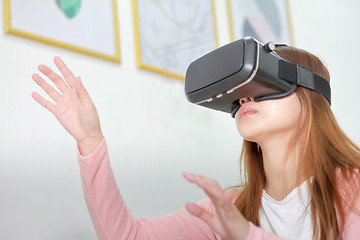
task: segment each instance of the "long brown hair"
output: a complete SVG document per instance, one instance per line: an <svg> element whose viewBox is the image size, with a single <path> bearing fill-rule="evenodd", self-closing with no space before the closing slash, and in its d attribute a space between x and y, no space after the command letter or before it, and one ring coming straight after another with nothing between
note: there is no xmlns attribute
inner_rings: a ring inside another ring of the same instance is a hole
<svg viewBox="0 0 360 240"><path fill-rule="evenodd" d="M356 169L360 169L360 148L353 143L341 129L336 120L326 99L320 94L298 86L296 93L301 103L303 117L304 121L300 125L289 146L290 150L297 140L304 151L299 162L298 169L309 173L312 179L307 181L310 190L311 198L311 208L314 231L313 238L328 239L340 239L342 235L344 226L344 215L343 198L339 188L338 178L337 176L340 171L341 179L350 181L350 176L356 175ZM261 203L261 197L266 179L263 164L262 154L260 146L256 143L244 140L241 156L242 166L241 172L245 175L245 182L235 202L237 207L247 220L259 226L259 211ZM330 81L330 76L328 71L321 61L315 56L301 49L285 46L287 47L278 47L275 51L282 57L296 64L301 65L310 69L316 74ZM352 196L358 196L359 190L355 189L356 193Z"/></svg>

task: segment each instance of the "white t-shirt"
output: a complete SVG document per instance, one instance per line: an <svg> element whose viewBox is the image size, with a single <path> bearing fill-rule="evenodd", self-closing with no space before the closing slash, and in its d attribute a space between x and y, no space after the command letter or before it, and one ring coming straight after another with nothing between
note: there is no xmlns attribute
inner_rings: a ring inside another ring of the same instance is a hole
<svg viewBox="0 0 360 240"><path fill-rule="evenodd" d="M311 200L307 183L305 180L301 185L293 190L282 200L278 201L268 195L264 189L263 192L261 206L259 212L259 219L261 228L267 232L273 233L280 237L286 239L307 240L311 240L313 235L313 228L311 216L310 200Z"/></svg>

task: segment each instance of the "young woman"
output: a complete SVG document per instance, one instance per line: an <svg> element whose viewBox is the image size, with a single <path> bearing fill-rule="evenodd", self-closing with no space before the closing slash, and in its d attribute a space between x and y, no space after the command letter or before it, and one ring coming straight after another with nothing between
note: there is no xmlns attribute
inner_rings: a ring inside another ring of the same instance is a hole
<svg viewBox="0 0 360 240"><path fill-rule="evenodd" d="M55 57L54 61L61 73L62 77L43 64L39 66L39 71L53 81L58 89L53 88L36 73L32 77L57 104L51 103L37 93L33 93L33 98L55 115L64 128L74 137L78 144L82 181L87 205L99 239L140 239L170 239L174 240L195 239L223 239L230 240L253 239L340 239L351 240L360 239L360 149L345 134L340 128L331 111L328 101L319 93L300 87L293 94L280 99L255 102L249 98L240 99L241 107L235 117L238 130L244 141L241 157L246 175L246 184L230 190L224 190L214 180L184 172L184 177L204 190L209 197L196 204L187 202L184 210L170 213L165 216L148 219L134 219L123 201L114 179L110 164L105 141L101 131L99 120L95 107L79 78L68 69L59 57ZM308 68L329 81L329 73L318 58L307 52L291 47L277 47L276 52L284 58Z"/></svg>

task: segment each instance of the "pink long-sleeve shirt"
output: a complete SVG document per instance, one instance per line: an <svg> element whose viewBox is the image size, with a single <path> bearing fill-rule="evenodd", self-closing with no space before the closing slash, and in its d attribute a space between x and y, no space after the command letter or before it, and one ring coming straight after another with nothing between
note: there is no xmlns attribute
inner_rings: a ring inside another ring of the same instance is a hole
<svg viewBox="0 0 360 240"><path fill-rule="evenodd" d="M221 240L220 236L213 232L211 228L201 220L191 215L185 210L176 211L163 216L146 219L135 219L123 200L114 178L110 163L106 144L104 139L97 149L91 155L83 156L79 153L78 157L80 165L81 177L86 201L98 238L102 240L163 240L167 239L176 240ZM345 213L345 226L342 240L356 240L360 239L360 216L355 212L348 209ZM247 239L271 240L282 239L275 235L264 231L260 228L250 223L250 230ZM203 199L198 204L209 211L214 212L215 208L209 199ZM355 205L360 211L360 196L356 201ZM347 194L352 191L344 191Z"/></svg>

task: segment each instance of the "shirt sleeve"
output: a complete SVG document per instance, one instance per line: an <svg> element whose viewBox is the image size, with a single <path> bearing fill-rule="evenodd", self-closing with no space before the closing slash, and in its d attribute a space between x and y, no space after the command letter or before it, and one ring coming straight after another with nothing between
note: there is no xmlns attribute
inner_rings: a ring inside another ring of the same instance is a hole
<svg viewBox="0 0 360 240"><path fill-rule="evenodd" d="M163 216L145 219L146 218L137 219L133 218L130 210L126 207L116 183L111 167L105 141L104 139L95 152L87 156L81 156L78 151L78 158L80 166L81 177L86 203L98 237L101 240L112 240L116 239L121 240L162 240L166 239L179 240L188 240L192 239L201 240L217 240L222 239L217 235L201 220L191 215L185 210L176 211ZM214 212L214 207L209 199L205 199L197 203L201 206L209 211Z"/></svg>

